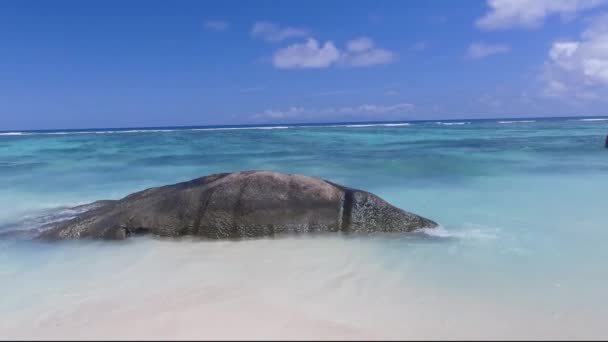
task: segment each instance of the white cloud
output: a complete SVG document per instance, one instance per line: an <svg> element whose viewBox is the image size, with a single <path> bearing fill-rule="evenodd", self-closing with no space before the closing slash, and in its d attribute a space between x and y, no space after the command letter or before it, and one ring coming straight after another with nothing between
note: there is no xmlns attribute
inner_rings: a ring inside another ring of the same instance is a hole
<svg viewBox="0 0 608 342"><path fill-rule="evenodd" d="M273 57L273 62L274 66L280 69L305 68L323 68L328 67L340 59L340 52L331 41L326 42L321 46L318 41L310 37L305 43L294 44L285 48L278 50Z"/></svg>
<svg viewBox="0 0 608 342"><path fill-rule="evenodd" d="M308 38L306 42L294 44L278 50L273 57L273 65L280 69L326 68L334 65L338 65L348 67L363 67L390 63L396 60L396 55L392 52L388 50L376 48L373 41L369 38L365 37L360 37L347 42L345 51L342 51L336 47L332 41L328 41L321 45L315 38Z"/></svg>
<svg viewBox="0 0 608 342"><path fill-rule="evenodd" d="M303 107L293 106L283 110L270 109L254 115L253 119L300 119L323 118L327 116L345 116L354 117L366 115L392 115L408 113L414 108L414 105L409 103L397 103L399 104L387 105L365 104L355 106L333 107L329 107L318 109L307 109Z"/></svg>
<svg viewBox="0 0 608 342"><path fill-rule="evenodd" d="M490 8L490 11L476 21L476 26L481 29L488 30L496 30L513 28L518 27L529 29L539 27L547 16L558 14L563 17L567 17L575 15L580 12L599 6L607 2L607 0L487 0L487 4Z"/></svg>
<svg viewBox="0 0 608 342"><path fill-rule="evenodd" d="M205 21L204 25L207 29L215 31L225 31L228 27L229 26L228 22L220 20L207 20L209 21Z"/></svg>
<svg viewBox="0 0 608 342"><path fill-rule="evenodd" d="M254 37L263 39L269 42L279 42L291 38L308 36L309 34L308 30L302 28L286 27L282 27L276 24L268 22L256 22L253 27L250 34Z"/></svg>
<svg viewBox="0 0 608 342"><path fill-rule="evenodd" d="M489 44L483 43L477 42L479 43L472 43L468 48L466 53L468 58L475 59L479 59L487 57L493 55L497 54L506 53L510 51L510 46L503 44Z"/></svg>
<svg viewBox="0 0 608 342"><path fill-rule="evenodd" d="M387 64L391 63L396 60L395 54L390 51L382 49L372 49L361 53L351 54L345 54L345 61L346 65L354 67L360 67L371 66L376 65Z"/></svg>
<svg viewBox="0 0 608 342"><path fill-rule="evenodd" d="M396 57L394 53L388 50L376 48L373 40L367 37L361 37L354 39L347 42L347 51L342 54L342 64L348 66L355 67L374 66L372 65L388 64L396 60Z"/></svg>
<svg viewBox="0 0 608 342"><path fill-rule="evenodd" d="M354 39L347 42L347 50L353 52L360 52L368 50L372 48L373 48L374 44L372 40L370 38L366 37L360 37L355 39Z"/></svg>
<svg viewBox="0 0 608 342"><path fill-rule="evenodd" d="M550 49L549 55L552 60L558 61L566 59L571 57L575 53L579 46L579 42L555 42L552 46L551 51Z"/></svg>
<svg viewBox="0 0 608 342"><path fill-rule="evenodd" d="M258 114L254 115L254 118L267 118L276 119L293 118L305 113L304 107L291 107L285 110L278 110L270 109Z"/></svg>
<svg viewBox="0 0 608 342"><path fill-rule="evenodd" d="M583 99L595 98L608 89L608 14L594 19L590 25L582 34L579 40L565 41L557 41L553 43L544 66L544 72L542 76L545 83L544 94L550 96L561 96L568 95Z"/></svg>
<svg viewBox="0 0 608 342"><path fill-rule="evenodd" d="M354 113L364 113L383 114L400 112L404 112L413 109L414 105L409 103L398 103L400 104L388 105L375 105L365 104L355 107L345 107L341 108L341 112Z"/></svg>

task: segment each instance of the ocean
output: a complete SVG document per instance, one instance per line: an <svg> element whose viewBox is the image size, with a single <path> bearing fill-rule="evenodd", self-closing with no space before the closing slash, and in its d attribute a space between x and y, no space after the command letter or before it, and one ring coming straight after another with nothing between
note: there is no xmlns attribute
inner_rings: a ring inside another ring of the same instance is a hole
<svg viewBox="0 0 608 342"><path fill-rule="evenodd" d="M0 232L32 228L77 214L68 208L101 199L117 199L145 188L179 182L213 173L246 170L268 170L314 176L375 193L396 206L441 223L439 230L418 233L359 236L328 235L233 241L205 241L193 238L171 239L140 237L119 242L73 241L52 243L12 238L0 240L0 338L89 338L232 339L237 338L344 339L409 339L606 338L608 310L608 224L606 220L608 185L608 150L603 146L608 130L608 118L549 118L317 124L65 130L0 132Z"/></svg>

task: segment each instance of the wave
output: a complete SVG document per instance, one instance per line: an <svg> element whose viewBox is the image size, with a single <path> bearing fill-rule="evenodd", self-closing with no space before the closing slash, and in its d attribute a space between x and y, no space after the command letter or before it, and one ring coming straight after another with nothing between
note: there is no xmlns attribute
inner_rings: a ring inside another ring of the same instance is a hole
<svg viewBox="0 0 608 342"><path fill-rule="evenodd" d="M419 232L430 237L443 238L448 238L453 236L442 226L440 224L438 227L432 228L424 228L419 230Z"/></svg>
<svg viewBox="0 0 608 342"><path fill-rule="evenodd" d="M163 132L167 132L178 131L176 130L172 130L166 129L168 130L126 130L104 131L80 131L58 132L10 132L0 133L0 135L9 136L18 136L41 135L62 135L85 134L107 134L130 133Z"/></svg>
<svg viewBox="0 0 608 342"><path fill-rule="evenodd" d="M202 128L186 129L182 129L186 131L188 130L197 131L208 131L227 130L242 130L259 129L263 130L278 129L288 129L291 127L287 126L271 126L269 127L262 126L258 127L235 127L213 128Z"/></svg>
<svg viewBox="0 0 608 342"><path fill-rule="evenodd" d="M88 131L66 132L42 132L26 133L29 134L34 134L32 135L39 134L59 135L78 134L119 134L126 133L124 134L133 133L144 133L165 132L169 132L178 131L175 129L160 129L156 130L125 130L103 131Z"/></svg>
<svg viewBox="0 0 608 342"><path fill-rule="evenodd" d="M182 131L186 132L191 131L206 131L259 130L289 129L292 128L329 128L344 127L349 128L372 127L399 127L410 126L410 123L377 123L373 124L350 124L328 125L311 125L303 126L299 125L289 126L273 126L231 127L188 128L166 129L143 129L121 130L78 131L68 131L46 132L1 132L0 136L20 136L43 135L66 135L89 134L121 134L144 133L150 133L171 132Z"/></svg>
<svg viewBox="0 0 608 342"><path fill-rule="evenodd" d="M498 121L499 124L505 124L522 123L533 123L537 121L535 120L517 120L513 121Z"/></svg>
<svg viewBox="0 0 608 342"><path fill-rule="evenodd" d="M440 225L438 227L432 228L424 228L419 230L418 232L430 238L445 239L470 240L496 240L499 236L499 230L500 229L482 226L478 226L468 227L462 230L450 231Z"/></svg>
<svg viewBox="0 0 608 342"><path fill-rule="evenodd" d="M326 125L309 125L303 126L299 125L289 126L263 126L241 127L220 127L198 128L155 129L110 130L88 131L68 131L46 132L1 132L0 136L19 136L42 135L66 135L89 134L125 134L148 133L158 133L182 131L186 132L191 131L216 131L249 130L263 130L286 129L311 128L354 128L377 127L402 127L411 126L411 123L371 123L369 124L364 123L360 124L348 124ZM433 122L434 124L445 125L466 125L472 122ZM512 121L515 122L529 122L527 121ZM501 122L499 123L507 123L507 121Z"/></svg>
<svg viewBox="0 0 608 342"><path fill-rule="evenodd" d="M434 122L434 124L445 125L466 125L471 123L469 122Z"/></svg>
<svg viewBox="0 0 608 342"><path fill-rule="evenodd" d="M96 131L73 131L51 132L4 132L0 133L0 136L18 136L41 135L63 135L86 134L119 134L142 133L155 133L164 132L187 131L207 131L226 130L230 130L267 129L286 129L291 127L285 126L273 126L269 127L241 127L209 128L195 128L173 129L149 129L127 130L118 130Z"/></svg>
<svg viewBox="0 0 608 342"><path fill-rule="evenodd" d="M584 119L574 120L575 121L608 121L608 118L586 118L588 119Z"/></svg>
<svg viewBox="0 0 608 342"><path fill-rule="evenodd" d="M323 126L319 126L322 127L346 127L350 128L369 127L391 127L408 126L411 124L407 123L389 123L387 124L357 124L343 125Z"/></svg>
<svg viewBox="0 0 608 342"><path fill-rule="evenodd" d="M103 204L103 201L99 201L74 207L62 207L42 210L34 212L28 215L23 216L19 221L1 225L0 230L3 234L10 234L11 232L38 231L46 226L50 224L69 220L74 218L78 215L90 210L97 208Z"/></svg>

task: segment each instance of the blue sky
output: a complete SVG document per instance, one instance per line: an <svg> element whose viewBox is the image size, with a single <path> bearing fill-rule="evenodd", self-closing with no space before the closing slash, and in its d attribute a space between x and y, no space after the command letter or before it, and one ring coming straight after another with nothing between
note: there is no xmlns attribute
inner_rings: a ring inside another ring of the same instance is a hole
<svg viewBox="0 0 608 342"><path fill-rule="evenodd" d="M605 115L608 80L608 2L604 0L372 1L13 1L0 1L0 130L23 129L241 124L551 116Z"/></svg>

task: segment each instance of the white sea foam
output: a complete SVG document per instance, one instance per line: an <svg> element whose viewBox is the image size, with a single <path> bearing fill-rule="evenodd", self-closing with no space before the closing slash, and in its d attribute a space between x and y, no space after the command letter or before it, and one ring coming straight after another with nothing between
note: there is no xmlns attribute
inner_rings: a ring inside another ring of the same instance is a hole
<svg viewBox="0 0 608 342"><path fill-rule="evenodd" d="M498 229L484 228L468 228L470 229L465 229L461 231L455 231L450 233L450 237L465 240L494 240L498 238L499 231Z"/></svg>
<svg viewBox="0 0 608 342"><path fill-rule="evenodd" d="M439 225L438 227L432 228L426 228L420 229L420 232L431 237L446 238L452 237L452 233L451 235L443 226Z"/></svg>
<svg viewBox="0 0 608 342"><path fill-rule="evenodd" d="M140 133L149 133L166 132L170 132L179 131L176 129L143 129L139 130L120 130L98 131L85 131L63 132L49 132L31 133L34 134L48 134L54 135L77 134L117 134Z"/></svg>
<svg viewBox="0 0 608 342"><path fill-rule="evenodd" d="M360 124L340 125L336 125L331 127L346 127L350 128L369 127L389 127L404 126L408 126L411 124L407 123L389 123L385 124Z"/></svg>
<svg viewBox="0 0 608 342"><path fill-rule="evenodd" d="M587 118L585 119L581 119L576 121L608 121L608 118Z"/></svg>
<svg viewBox="0 0 608 342"><path fill-rule="evenodd" d="M498 121L499 124L505 124L522 123L532 123L537 122L534 120L516 120L512 121Z"/></svg>
<svg viewBox="0 0 608 342"><path fill-rule="evenodd" d="M73 207L66 207L47 209L30 213L24 214L20 220L16 222L1 225L0 230L5 231L19 231L37 229L49 224L72 219L76 217L77 215L93 209L101 205L100 203L91 203Z"/></svg>
<svg viewBox="0 0 608 342"><path fill-rule="evenodd" d="M263 130L272 129L284 129L291 128L288 126L273 126L269 127L236 127L214 128L194 128L172 129L149 129L127 130L116 130L94 131L71 131L49 132L10 132L0 133L0 135L10 136L25 135L65 135L88 134L122 134L145 133L159 133L164 132L187 131L205 131L228 130L240 130L259 129Z"/></svg>
<svg viewBox="0 0 608 342"><path fill-rule="evenodd" d="M288 129L291 127L287 126L271 126L267 127L262 126L258 127L235 127L205 128L201 128L187 129L185 130L202 131L208 131L227 130L245 130L258 129L262 130L281 129Z"/></svg>
<svg viewBox="0 0 608 342"><path fill-rule="evenodd" d="M444 125L463 125L470 124L470 122L434 122L435 124Z"/></svg>
<svg viewBox="0 0 608 342"><path fill-rule="evenodd" d="M493 240L498 238L499 233L499 229L495 228L479 226L470 226L463 229L457 229L449 231L443 226L439 225L438 227L432 228L423 228L418 231L430 237L441 238L449 238L461 240Z"/></svg>
<svg viewBox="0 0 608 342"><path fill-rule="evenodd" d="M165 132L170 132L179 131L176 129L147 129L145 130L131 130L117 131L113 131L95 132L98 133L146 133Z"/></svg>
<svg viewBox="0 0 608 342"><path fill-rule="evenodd" d="M400 126L410 126L410 124L408 123L396 123L392 124L385 124L383 125L389 127Z"/></svg>
<svg viewBox="0 0 608 342"><path fill-rule="evenodd" d="M52 132L18 132L0 133L0 135L17 135L21 136L40 135L65 135L88 134L108 134L131 133L145 133L162 132L166 132L177 131L175 130L115 130L111 131L74 131Z"/></svg>
<svg viewBox="0 0 608 342"><path fill-rule="evenodd" d="M121 134L144 133L156 133L182 131L216 131L249 130L270 130L279 129L302 128L326 128L345 127L349 128L370 127L395 127L410 126L410 123L380 123L376 124L349 124L327 125L293 126L264 126L242 127L186 128L170 129L140 129L124 130L72 131L42 132L4 132L0 133L0 136L53 135L65 135L88 134Z"/></svg>

